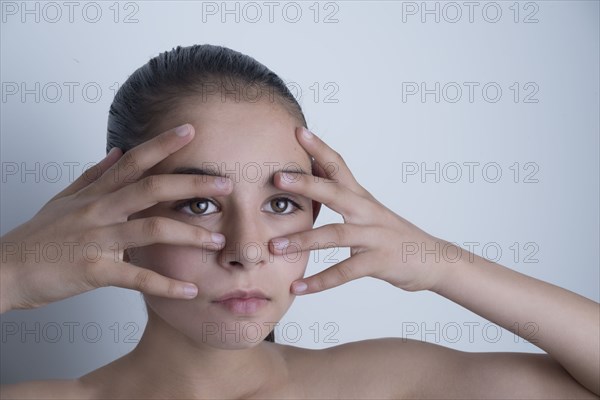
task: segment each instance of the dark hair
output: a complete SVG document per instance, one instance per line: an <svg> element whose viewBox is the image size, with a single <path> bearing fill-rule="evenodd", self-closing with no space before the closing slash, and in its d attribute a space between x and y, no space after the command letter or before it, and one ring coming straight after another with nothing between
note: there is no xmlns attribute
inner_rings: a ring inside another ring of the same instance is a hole
<svg viewBox="0 0 600 400"><path fill-rule="evenodd" d="M120 148L124 153L159 133L152 130L157 121L176 110L187 99L212 96L220 94L221 98L233 96L235 100L254 101L263 100L266 93L270 101L276 101L282 106L305 127L308 127L301 107L282 79L268 68L251 57L222 46L204 44L185 47L179 46L156 56L132 73L118 90L110 107L107 126L107 137L106 152L115 147ZM275 343L274 330L264 340Z"/></svg>
<svg viewBox="0 0 600 400"><path fill-rule="evenodd" d="M204 44L185 47L179 46L156 56L132 73L118 90L110 107L108 119L106 153L113 147L118 147L124 152L148 140L160 132L154 132L152 128L158 120L175 111L186 99L199 98L206 99L210 96L221 95L221 99L234 96L236 102L242 100L252 102L266 99L277 102L282 106L305 127L308 127L301 107L282 79L268 68L251 57L222 46Z"/></svg>

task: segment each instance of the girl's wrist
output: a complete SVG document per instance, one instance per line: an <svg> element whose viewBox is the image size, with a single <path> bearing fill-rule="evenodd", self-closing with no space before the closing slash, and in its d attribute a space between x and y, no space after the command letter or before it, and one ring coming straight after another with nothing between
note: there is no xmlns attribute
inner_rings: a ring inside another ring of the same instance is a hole
<svg viewBox="0 0 600 400"><path fill-rule="evenodd" d="M442 247L447 249L454 248L456 249L444 251L444 257L442 257L443 262L439 263L438 276L429 290L440 295L445 296L453 286L458 285L470 276L468 270L480 263L480 257L460 247L449 242L444 241Z"/></svg>

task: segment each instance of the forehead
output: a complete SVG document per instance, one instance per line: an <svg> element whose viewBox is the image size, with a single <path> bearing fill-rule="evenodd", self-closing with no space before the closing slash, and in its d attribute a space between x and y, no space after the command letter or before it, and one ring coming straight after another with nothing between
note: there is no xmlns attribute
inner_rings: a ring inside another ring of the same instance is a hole
<svg viewBox="0 0 600 400"><path fill-rule="evenodd" d="M295 136L295 128L301 124L278 102L268 101L251 102L228 99L223 101L218 97L209 101L189 101L179 107L173 115L161 121L160 132L185 123L191 123L195 129L195 137L190 143L155 166L152 171L163 173L185 166L218 166L224 174L229 171L239 173L245 170L260 168L264 172L268 170L301 168L310 172L310 161L307 153L300 145Z"/></svg>

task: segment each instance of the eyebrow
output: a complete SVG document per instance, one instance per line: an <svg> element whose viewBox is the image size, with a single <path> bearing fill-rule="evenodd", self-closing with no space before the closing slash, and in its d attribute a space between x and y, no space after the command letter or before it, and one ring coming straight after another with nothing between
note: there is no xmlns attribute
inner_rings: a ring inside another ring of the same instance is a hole
<svg viewBox="0 0 600 400"><path fill-rule="evenodd" d="M188 166L182 166L184 167L179 167L170 172L172 174L188 174L209 176L220 177L228 177L235 183L239 181L239 177L238 172L242 171L235 171L232 179L232 174L228 174L222 175L217 171L213 168L192 167ZM274 175L279 172L284 172L299 173L305 175L313 175L306 172L305 170L296 168L285 168L281 169L277 169L273 170L273 173L269 176L267 180L260 184L260 188L264 187L268 184L274 187Z"/></svg>

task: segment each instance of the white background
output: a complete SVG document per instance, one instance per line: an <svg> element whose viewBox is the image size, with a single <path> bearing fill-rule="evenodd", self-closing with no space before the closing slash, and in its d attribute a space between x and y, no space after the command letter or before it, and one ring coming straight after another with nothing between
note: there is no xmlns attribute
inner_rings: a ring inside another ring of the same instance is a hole
<svg viewBox="0 0 600 400"><path fill-rule="evenodd" d="M475 252L508 267L599 301L599 3L595 1L475 2L472 17L464 3L427 2L426 7L438 13L423 13L423 3L392 1L276 2L271 17L266 3L204 2L191 1L77 2L71 10L62 2L2 2L1 38L1 156L2 160L1 233L5 233L34 215L45 202L71 181L69 164L77 177L85 166L104 158L108 109L117 86L152 57L178 46L207 43L226 46L256 58L282 77L297 95L311 129L342 155L359 181L388 207L431 234L460 244L476 242ZM368 338L405 336L468 351L515 351L538 352L542 350L442 297L430 292L409 293L372 278L364 278L322 293L298 298L275 332L279 342L315 349ZM104 288L35 310L9 312L2 315L1 382L80 376L130 351L142 332L146 317L139 293L119 288ZM341 260L350 254L345 250L320 252L308 266L307 275L325 268L325 255ZM340 215L324 209L316 225L342 221ZM434 89L437 81L440 89L424 96L408 94L407 88ZM434 170L439 162L439 174L420 175L423 167ZM419 174L402 176L409 166L419 166ZM476 163L471 183L467 163ZM455 180L458 164L462 175ZM475 88L469 100L469 84ZM492 183L499 169L502 175Z"/></svg>

